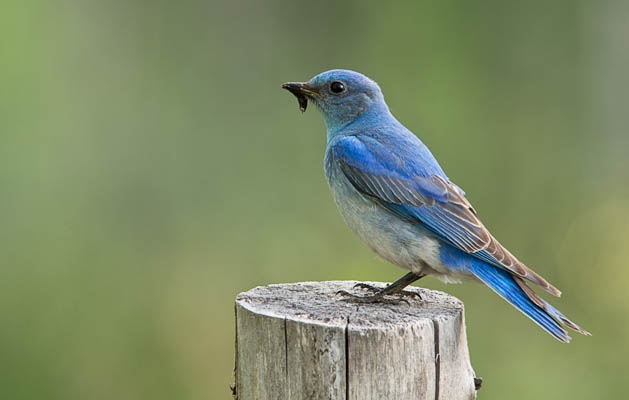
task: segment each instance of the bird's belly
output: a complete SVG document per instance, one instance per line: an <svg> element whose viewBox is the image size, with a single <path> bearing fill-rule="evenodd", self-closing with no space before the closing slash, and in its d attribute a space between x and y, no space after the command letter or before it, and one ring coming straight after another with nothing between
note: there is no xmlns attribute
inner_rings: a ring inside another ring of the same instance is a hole
<svg viewBox="0 0 629 400"><path fill-rule="evenodd" d="M358 192L345 177L339 169L332 166L326 166L326 176L336 204L340 213L347 224L374 252L387 261L416 273L425 273L451 276L451 272L440 260L440 242L418 223L404 220L380 206L374 201ZM444 279L454 282L461 280L454 277Z"/></svg>

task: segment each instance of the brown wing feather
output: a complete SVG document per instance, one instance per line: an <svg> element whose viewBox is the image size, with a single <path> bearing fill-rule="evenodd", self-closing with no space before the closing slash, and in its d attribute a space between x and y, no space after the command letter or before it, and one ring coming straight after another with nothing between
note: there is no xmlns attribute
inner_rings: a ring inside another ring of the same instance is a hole
<svg viewBox="0 0 629 400"><path fill-rule="evenodd" d="M471 254L484 250L490 254L498 261L497 266L501 267L509 271L518 276L537 284L548 292L556 296L560 296L561 292L542 277L522 263L497 241L483 225L469 201L460 193L454 185L439 176L433 176L434 183L444 188L447 192L448 202L439 204L448 211L457 219L464 222L469 232L474 234L476 240L468 242L462 249Z"/></svg>

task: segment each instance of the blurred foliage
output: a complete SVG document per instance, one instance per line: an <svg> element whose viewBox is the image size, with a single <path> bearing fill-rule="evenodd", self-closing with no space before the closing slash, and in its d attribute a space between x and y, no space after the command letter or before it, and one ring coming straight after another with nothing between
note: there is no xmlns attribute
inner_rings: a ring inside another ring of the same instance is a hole
<svg viewBox="0 0 629 400"><path fill-rule="evenodd" d="M628 102L627 3L607 1L462 2L360 2L234 1L228 2L3 1L0 16L0 190L0 399L166 399L229 398L233 361L233 299L238 292L273 282L348 279L393 281L403 272L378 260L343 224L335 209L322 174L325 128L315 108L300 116L295 99L278 87L285 80L305 80L335 66L359 70L379 81L394 114L428 144L454 181L463 187L488 226L514 253L564 291L564 297L553 304L593 333L592 338L576 337L571 345L560 345L483 286L470 284L447 287L430 278L421 284L450 292L465 301L472 361L478 375L485 377L481 398L623 398L628 350L629 209Z"/></svg>

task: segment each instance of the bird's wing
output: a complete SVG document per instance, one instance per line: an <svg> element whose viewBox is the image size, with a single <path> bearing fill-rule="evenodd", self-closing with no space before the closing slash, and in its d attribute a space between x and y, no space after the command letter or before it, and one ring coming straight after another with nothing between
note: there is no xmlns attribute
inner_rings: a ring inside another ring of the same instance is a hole
<svg viewBox="0 0 629 400"><path fill-rule="evenodd" d="M377 200L389 210L405 217L417 220L438 237L465 252L539 285L551 294L560 295L560 291L518 260L495 239L482 223L461 189L449 181L445 175L432 174L422 167L421 160L413 159L409 154L383 144L374 138L365 136L346 136L335 142L330 149L333 160L338 163L345 176L358 191Z"/></svg>

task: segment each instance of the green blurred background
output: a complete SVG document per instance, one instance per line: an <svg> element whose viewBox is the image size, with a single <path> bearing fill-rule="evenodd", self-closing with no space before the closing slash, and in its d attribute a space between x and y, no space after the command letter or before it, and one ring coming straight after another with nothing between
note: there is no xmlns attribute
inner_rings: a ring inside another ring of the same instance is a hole
<svg viewBox="0 0 629 400"><path fill-rule="evenodd" d="M431 278L421 282L426 287L445 290L466 302L469 342L474 369L486 380L480 396L487 399L616 399L626 395L628 341L629 220L628 3L607 1L503 2L424 1L393 4L378 2L146 1L8 1L1 2L0 28L0 399L227 399L233 376L234 295L260 284L312 280L396 280L403 272L380 261L345 227L332 202L322 170L326 130L314 107L302 116L293 97L279 88L282 81L307 79L324 70L339 67L360 70L379 82L394 114L428 144L453 180L464 189L486 223L503 244L565 292L553 303L594 335L576 338L571 345L561 345L484 287L475 284L445 286Z"/></svg>

